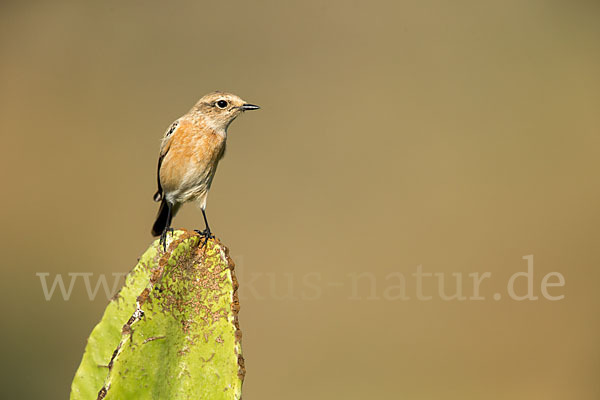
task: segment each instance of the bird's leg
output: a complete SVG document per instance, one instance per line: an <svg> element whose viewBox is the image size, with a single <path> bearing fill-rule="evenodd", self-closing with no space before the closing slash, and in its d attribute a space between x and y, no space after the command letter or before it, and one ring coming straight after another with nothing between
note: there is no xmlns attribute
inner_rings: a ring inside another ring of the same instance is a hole
<svg viewBox="0 0 600 400"><path fill-rule="evenodd" d="M163 246L163 251L166 251L166 243L167 235L169 232L173 235L174 230L171 226L172 218L172 208L171 204L167 202L167 220L166 225L160 237L160 239L159 244Z"/></svg>
<svg viewBox="0 0 600 400"><path fill-rule="evenodd" d="M168 227L160 234L160 242L159 242L162 246L164 251L167 251L167 234L171 233L171 237L173 237L173 232L175 232L174 228Z"/></svg>
<svg viewBox="0 0 600 400"><path fill-rule="evenodd" d="M200 236L204 238L204 240L201 246L202 247L204 247L209 239L211 239L215 238L210 229L207 219L206 214L204 209L202 209L203 216L205 224L205 228L203 231L197 230L194 231L200 235Z"/></svg>
<svg viewBox="0 0 600 400"><path fill-rule="evenodd" d="M163 251L166 251L166 243L167 235L169 231L172 231L172 228L168 228L166 227L160 236L159 244L163 247Z"/></svg>

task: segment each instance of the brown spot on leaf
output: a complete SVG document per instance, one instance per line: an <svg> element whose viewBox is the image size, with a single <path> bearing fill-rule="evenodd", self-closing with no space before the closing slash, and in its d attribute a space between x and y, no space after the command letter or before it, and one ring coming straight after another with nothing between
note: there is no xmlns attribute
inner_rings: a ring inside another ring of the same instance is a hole
<svg viewBox="0 0 600 400"><path fill-rule="evenodd" d="M244 359L242 355L238 355L238 377L243 381L246 372L245 367L245 363Z"/></svg>
<svg viewBox="0 0 600 400"><path fill-rule="evenodd" d="M155 340L162 339L166 338L166 336L156 336L154 337L150 337L146 339L142 342L142 344L146 344L147 343Z"/></svg>
<svg viewBox="0 0 600 400"><path fill-rule="evenodd" d="M97 400L101 400L104 399L107 393L107 389L105 387L101 387L103 388L99 391L97 398Z"/></svg>

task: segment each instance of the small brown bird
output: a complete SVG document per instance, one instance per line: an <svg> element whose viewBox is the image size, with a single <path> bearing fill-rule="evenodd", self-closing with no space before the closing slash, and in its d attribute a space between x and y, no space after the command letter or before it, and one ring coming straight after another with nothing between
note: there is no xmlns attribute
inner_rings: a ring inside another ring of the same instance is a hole
<svg viewBox="0 0 600 400"><path fill-rule="evenodd" d="M158 190L154 196L154 200L161 203L152 231L153 236L161 236L160 242L165 249L167 232L171 231L171 221L183 203L194 201L201 207L205 224L205 230L196 232L205 238L204 243L213 236L209 227L205 211L207 196L217 168L218 163L225 153L227 130L232 121L245 110L259 110L259 106L247 103L236 95L218 91L206 95L199 100L189 112L173 122L166 132L161 144L157 175Z"/></svg>

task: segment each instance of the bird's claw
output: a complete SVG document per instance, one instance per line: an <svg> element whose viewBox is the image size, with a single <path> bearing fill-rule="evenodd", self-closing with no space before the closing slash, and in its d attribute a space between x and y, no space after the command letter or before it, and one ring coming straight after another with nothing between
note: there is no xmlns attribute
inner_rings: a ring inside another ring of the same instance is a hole
<svg viewBox="0 0 600 400"><path fill-rule="evenodd" d="M200 237L204 239L202 242L200 247L202 248L206 246L207 241L210 239L214 239L215 237L209 229L205 229L201 231L199 230L194 230Z"/></svg>

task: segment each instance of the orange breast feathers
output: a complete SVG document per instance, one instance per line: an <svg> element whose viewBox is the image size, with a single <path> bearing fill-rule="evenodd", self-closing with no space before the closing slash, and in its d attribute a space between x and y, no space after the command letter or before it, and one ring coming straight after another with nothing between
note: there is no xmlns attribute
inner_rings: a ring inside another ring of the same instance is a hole
<svg viewBox="0 0 600 400"><path fill-rule="evenodd" d="M161 185L165 193L174 192L182 192L192 190L199 185L209 184L210 180L216 169L218 162L223 156L225 148L225 137L217 133L203 123L195 123L182 119L174 132L164 138L161 148L161 152L164 156L159 173Z"/></svg>

